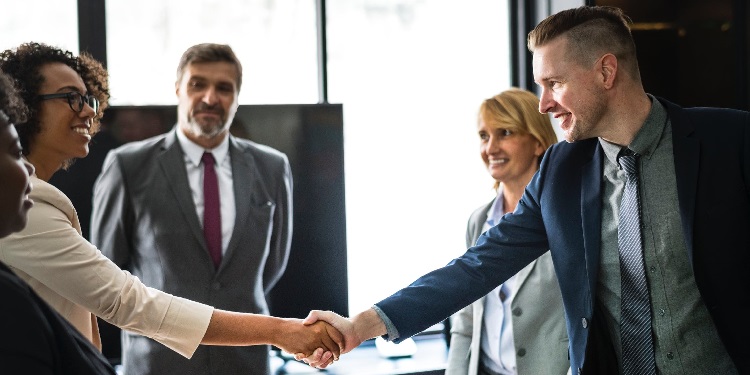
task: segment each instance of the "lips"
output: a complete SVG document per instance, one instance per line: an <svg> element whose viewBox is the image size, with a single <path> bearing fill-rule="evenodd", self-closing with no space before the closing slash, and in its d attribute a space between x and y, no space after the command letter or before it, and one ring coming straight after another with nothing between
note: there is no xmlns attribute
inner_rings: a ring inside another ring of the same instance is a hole
<svg viewBox="0 0 750 375"><path fill-rule="evenodd" d="M510 160L507 158L501 158L497 159L491 159L488 161L490 165L498 165L507 163Z"/></svg>
<svg viewBox="0 0 750 375"><path fill-rule="evenodd" d="M34 202L29 196L33 187L34 186L30 183L29 183L26 189L25 194L23 198L23 207L28 210L30 208L34 205Z"/></svg>
<svg viewBox="0 0 750 375"><path fill-rule="evenodd" d="M72 128L74 132L76 132L78 134L88 138L89 140L91 137L88 125L83 125L81 126L77 126Z"/></svg>

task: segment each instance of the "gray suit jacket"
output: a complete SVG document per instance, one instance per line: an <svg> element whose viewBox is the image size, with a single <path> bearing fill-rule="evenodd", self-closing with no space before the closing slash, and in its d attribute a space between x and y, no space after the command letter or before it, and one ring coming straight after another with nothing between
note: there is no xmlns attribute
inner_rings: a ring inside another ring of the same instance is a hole
<svg viewBox="0 0 750 375"><path fill-rule="evenodd" d="M139 142L130 143L110 152L94 188L91 234L93 243L117 264L129 270L147 285L172 294L208 304L220 309L263 314L268 314L266 295L282 275L288 259L291 237L292 209L292 176L286 155L267 147L229 136L229 147L236 205L236 219L233 234L219 268L215 269L210 259L189 187L183 153L176 136L175 129L166 134ZM123 362L126 374L235 374L268 375L268 346L244 347L223 347L201 346L189 360L148 338L123 332Z"/></svg>
<svg viewBox="0 0 750 375"><path fill-rule="evenodd" d="M567 337L561 296L550 253L548 252L524 268L517 275L515 295L511 305L516 362L518 374L565 374L570 366L567 357ZM483 332L484 296L470 305L462 309L452 317L451 341L448 363L445 375L477 375L481 356L481 337ZM493 200L488 204L477 209L470 217L466 235L467 247L472 247L481 233Z"/></svg>

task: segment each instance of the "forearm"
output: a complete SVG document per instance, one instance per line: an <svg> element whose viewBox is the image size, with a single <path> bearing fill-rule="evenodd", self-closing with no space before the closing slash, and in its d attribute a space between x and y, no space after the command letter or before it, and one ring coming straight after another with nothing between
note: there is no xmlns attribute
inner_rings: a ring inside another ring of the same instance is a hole
<svg viewBox="0 0 750 375"><path fill-rule="evenodd" d="M262 345L274 345L289 353L304 353L306 357L319 348L332 353L337 359L344 341L340 333L326 322L320 322L310 325L304 325L300 319L282 318L264 315L232 312L215 309L201 344L210 345L237 346Z"/></svg>
<svg viewBox="0 0 750 375"><path fill-rule="evenodd" d="M210 323L200 344L209 345L234 346L261 345L277 345L276 339L280 333L285 332L284 327L287 323L284 319L271 316L233 312L215 309L211 317Z"/></svg>
<svg viewBox="0 0 750 375"><path fill-rule="evenodd" d="M350 318L354 328L354 334L360 343L366 340L376 337L384 335L387 333L386 325L374 309L370 308Z"/></svg>

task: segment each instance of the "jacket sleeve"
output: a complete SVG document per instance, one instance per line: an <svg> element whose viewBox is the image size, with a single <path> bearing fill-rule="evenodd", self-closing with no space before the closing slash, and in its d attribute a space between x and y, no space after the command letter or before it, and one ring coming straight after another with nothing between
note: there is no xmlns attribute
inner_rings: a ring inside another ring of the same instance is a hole
<svg viewBox="0 0 750 375"><path fill-rule="evenodd" d="M376 304L393 323L400 336L393 341L399 342L420 332L485 295L536 259L549 249L546 233L539 203L540 193L538 183L539 173L536 173L514 213L480 236L475 246L470 248L460 257L453 260L444 267L425 274L411 284Z"/></svg>
<svg viewBox="0 0 750 375"><path fill-rule="evenodd" d="M202 340L213 312L212 307L174 296L146 286L136 277L120 268L80 235L65 212L57 199L52 205L47 199L48 191L63 194L42 181L42 192L32 193L32 198L36 204L29 212L29 222L24 230L0 240L0 259L8 265L23 272L32 287L46 289L37 293L66 318L70 311L60 311L78 308L70 303L80 306L116 326L152 338L186 357L190 357Z"/></svg>
<svg viewBox="0 0 750 375"><path fill-rule="evenodd" d="M132 206L128 198L126 183L116 153L110 152L106 158L100 175L96 180L93 190L90 234L92 243L97 244L102 253L120 267L127 269L130 263L132 226L128 224L133 220Z"/></svg>

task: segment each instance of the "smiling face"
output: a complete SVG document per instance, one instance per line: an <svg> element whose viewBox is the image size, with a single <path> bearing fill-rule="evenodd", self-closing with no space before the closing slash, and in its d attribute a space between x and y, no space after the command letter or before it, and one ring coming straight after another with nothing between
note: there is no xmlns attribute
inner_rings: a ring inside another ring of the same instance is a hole
<svg viewBox="0 0 750 375"><path fill-rule="evenodd" d="M42 100L39 105L39 114L40 132L30 140L30 152L28 158L38 170L39 177L46 180L68 160L76 158L83 158L88 154L91 137L89 131L95 112L88 104L84 104L82 112L77 112L72 109L66 97ZM87 94L86 87L80 75L67 65L60 63L50 63L40 67L40 73L44 79L37 95L75 92Z"/></svg>
<svg viewBox="0 0 750 375"><path fill-rule="evenodd" d="M228 62L207 62L203 63L191 63L185 67L181 80L177 83L176 90L178 98L178 119L179 127L189 139L207 149L215 147L225 138L238 107L237 67Z"/></svg>
<svg viewBox="0 0 750 375"><path fill-rule="evenodd" d="M0 185L0 238L21 230L25 227L27 220L27 213L34 203L27 197L31 190L29 176L33 170L30 164L23 161L20 143L15 128L0 118L0 181L3 181Z"/></svg>
<svg viewBox="0 0 750 375"><path fill-rule="evenodd" d="M551 113L554 118L558 119L566 141L570 142L600 136L602 125L602 120L606 112L606 95L598 83L595 61L591 61L589 66L583 66L567 55L567 38L559 37L546 44L535 48L533 55L533 69L535 81L541 87L541 94L539 108L540 113Z"/></svg>
<svg viewBox="0 0 750 375"><path fill-rule="evenodd" d="M530 134L514 131L515 126L506 126L486 120L481 116L478 126L478 132L480 140L480 154L490 174L496 181L514 185L518 183L526 185L538 168L538 159L545 150L540 142Z"/></svg>

